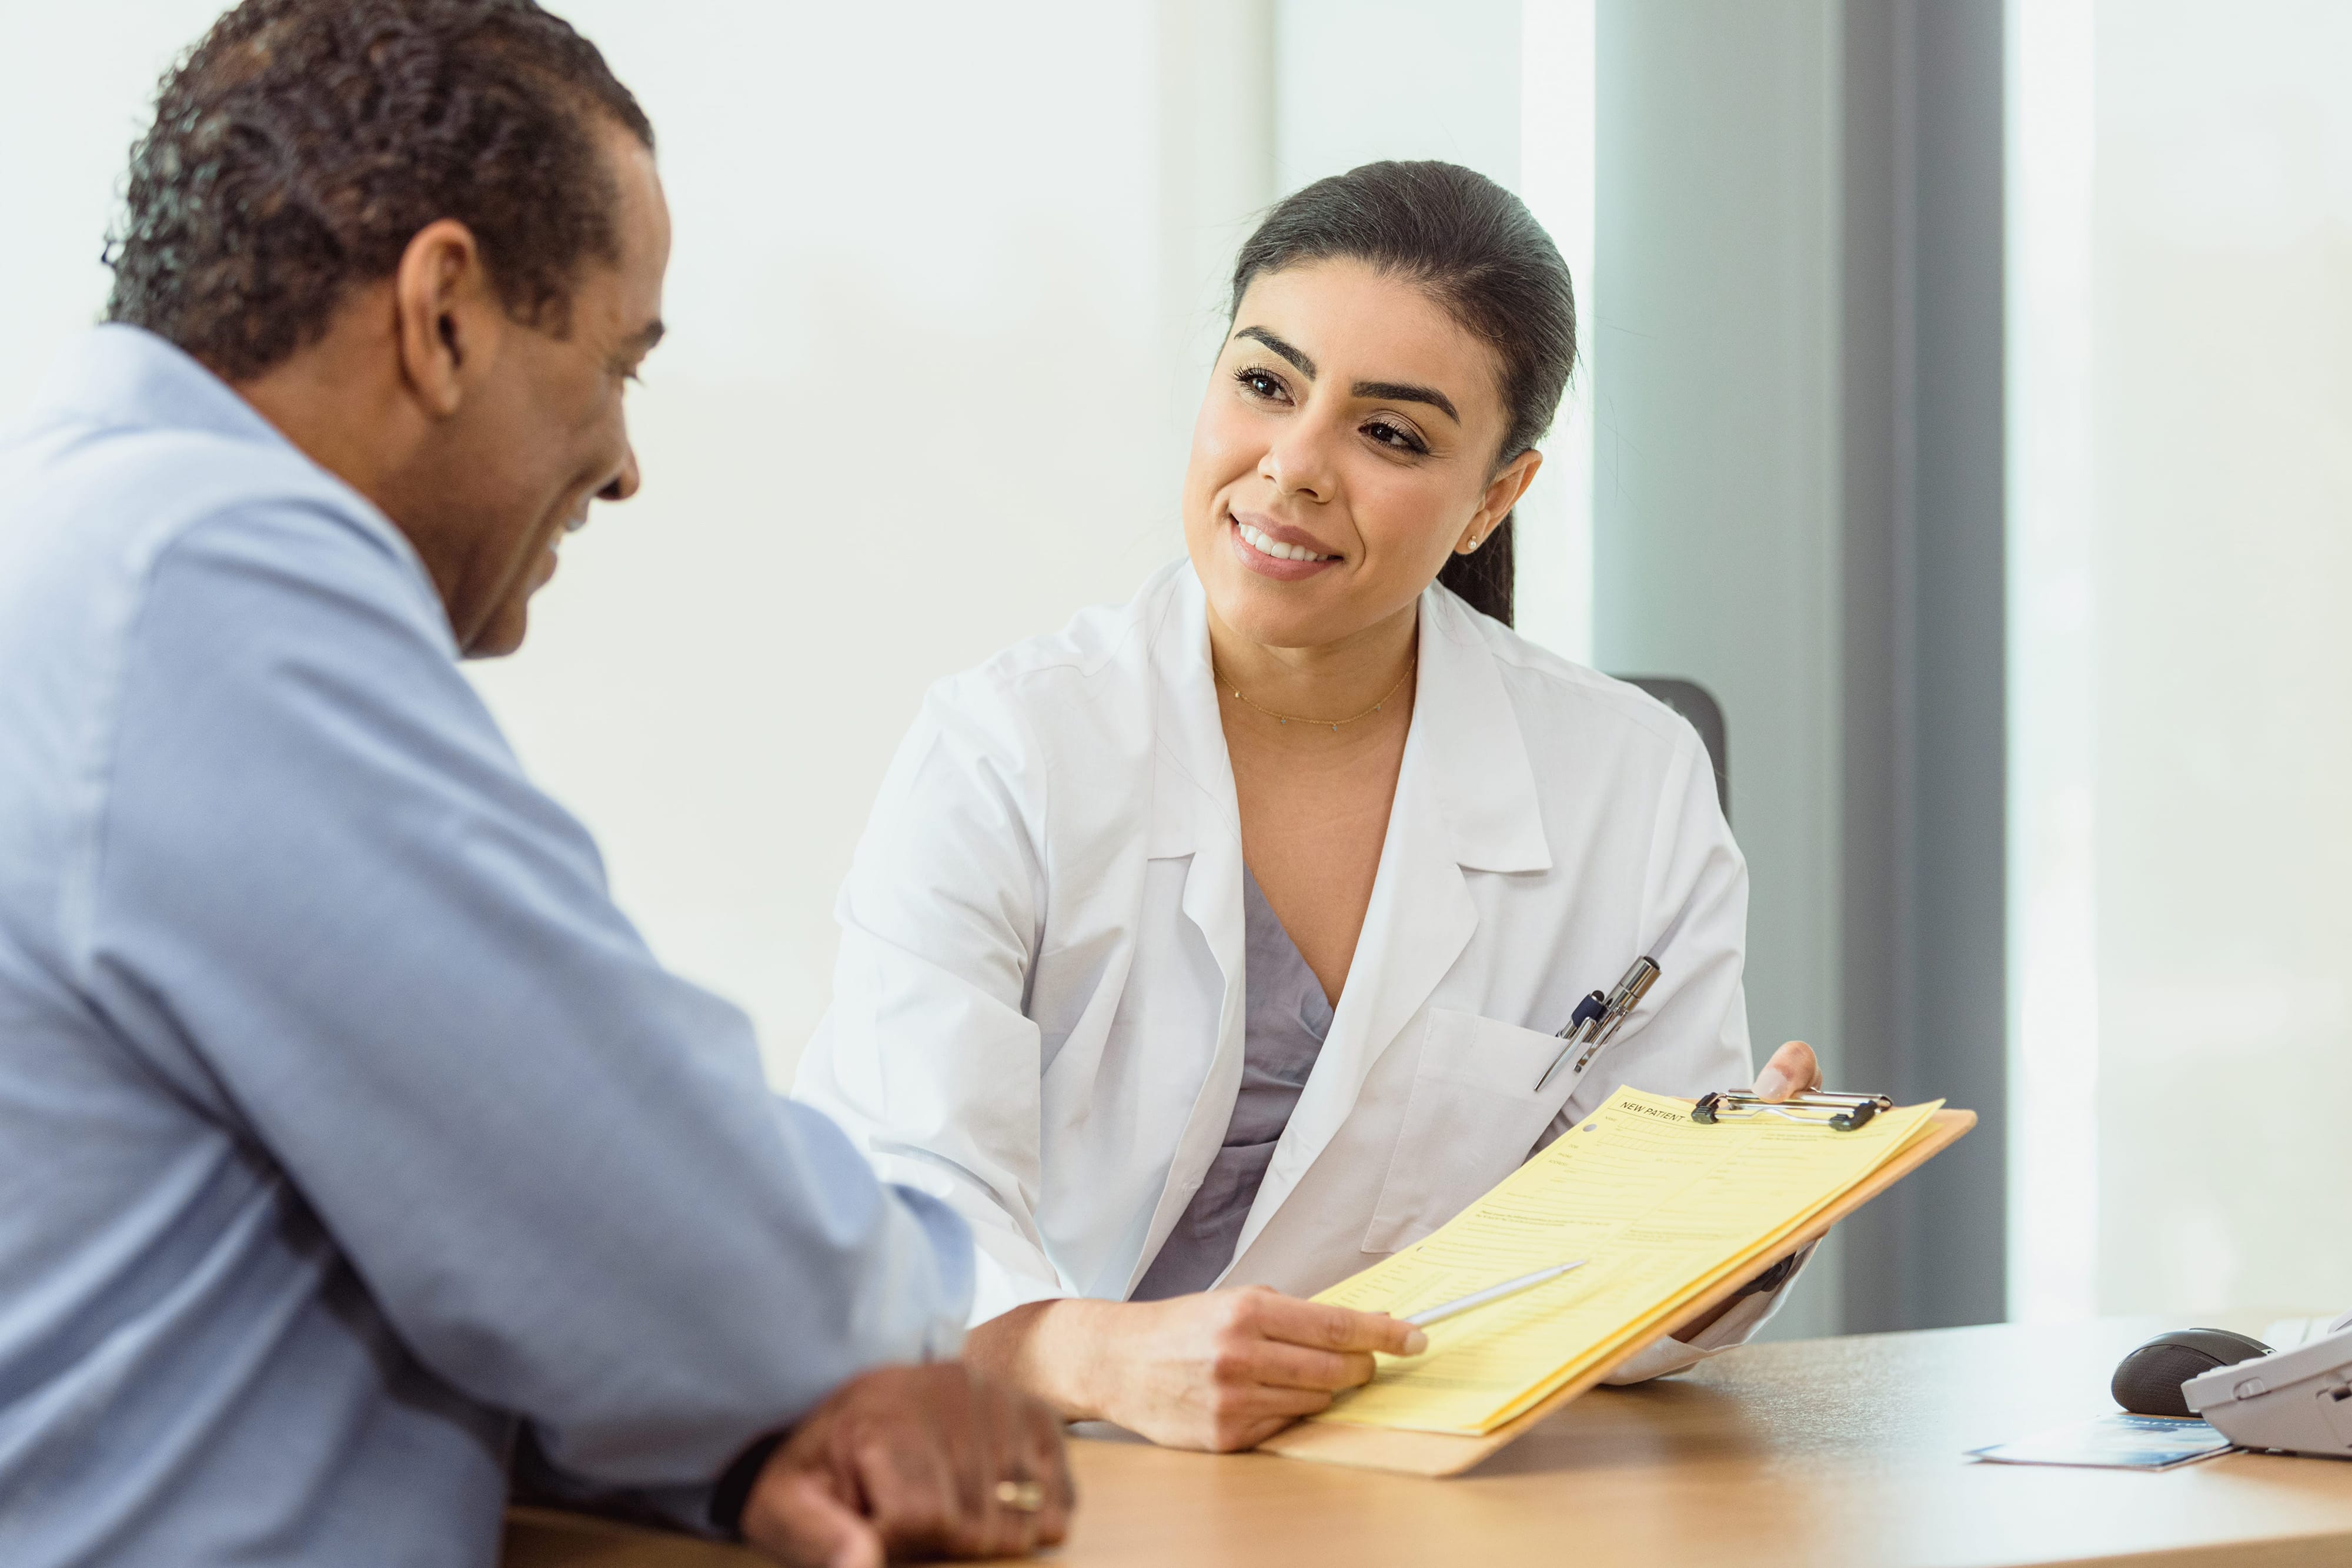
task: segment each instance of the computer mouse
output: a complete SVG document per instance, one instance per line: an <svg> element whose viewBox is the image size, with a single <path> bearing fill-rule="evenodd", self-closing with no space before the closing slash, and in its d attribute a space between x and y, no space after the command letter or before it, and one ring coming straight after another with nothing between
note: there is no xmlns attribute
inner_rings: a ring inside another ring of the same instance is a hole
<svg viewBox="0 0 2352 1568"><path fill-rule="evenodd" d="M2272 1354L2269 1346L2252 1338L2229 1331L2206 1328L2194 1328L2161 1333L2127 1354L2117 1365L2111 1383L2112 1396L2125 1410L2140 1415L2185 1418L2193 1416L2183 1396L2182 1384L2218 1367Z"/></svg>

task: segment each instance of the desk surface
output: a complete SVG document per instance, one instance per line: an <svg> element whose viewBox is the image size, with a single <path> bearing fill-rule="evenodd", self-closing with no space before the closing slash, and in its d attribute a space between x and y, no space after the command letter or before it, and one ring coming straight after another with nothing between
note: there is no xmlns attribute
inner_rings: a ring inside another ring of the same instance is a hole
<svg viewBox="0 0 2352 1568"><path fill-rule="evenodd" d="M2140 1319L2041 1329L1999 1326L1741 1347L1678 1377L1632 1389L1597 1389L1479 1469L1455 1479L1420 1479L1253 1455L1209 1458L1117 1439L1073 1443L1082 1507L1072 1541L1052 1560L1074 1568L1141 1568L1206 1563L1314 1568L1455 1561L1574 1561L1582 1565L1675 1563L1695 1568L1971 1568L2085 1562L2145 1568L2258 1568L2352 1563L2352 1461L2236 1454L2158 1474L1972 1464L1962 1451L2111 1410L2106 1378L2122 1353L2168 1324ZM753 1560L725 1549L520 1519L509 1530L507 1568L717 1568Z"/></svg>

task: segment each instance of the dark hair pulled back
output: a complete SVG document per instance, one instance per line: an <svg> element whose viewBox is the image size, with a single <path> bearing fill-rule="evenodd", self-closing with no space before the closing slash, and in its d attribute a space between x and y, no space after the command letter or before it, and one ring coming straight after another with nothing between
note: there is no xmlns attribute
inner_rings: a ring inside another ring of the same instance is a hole
<svg viewBox="0 0 2352 1568"><path fill-rule="evenodd" d="M1475 171L1444 162L1378 162L1311 183L1276 204L1238 253L1229 309L1236 315L1244 291L1255 277L1302 263L1339 258L1361 261L1422 286L1497 357L1508 425L1494 462L1497 467L1533 447L1551 424L1576 361L1576 319L1570 277L1551 238L1515 195ZM1514 569L1511 518L1507 517L1474 553L1451 555L1437 579L1472 605L1508 625L1513 620Z"/></svg>

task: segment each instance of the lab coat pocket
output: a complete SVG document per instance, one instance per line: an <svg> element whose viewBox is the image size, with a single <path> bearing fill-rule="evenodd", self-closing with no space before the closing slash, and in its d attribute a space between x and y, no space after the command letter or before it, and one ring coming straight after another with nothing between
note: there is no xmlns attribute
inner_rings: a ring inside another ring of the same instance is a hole
<svg viewBox="0 0 2352 1568"><path fill-rule="evenodd" d="M1568 1074L1558 1075L1540 1098L1535 1087L1559 1053L1563 1042L1551 1035L1455 1010L1433 1009L1429 1012L1419 1063L1373 1217L1361 1245L1366 1252L1388 1254L1409 1245L1452 1218L1523 1163L1573 1084Z"/></svg>

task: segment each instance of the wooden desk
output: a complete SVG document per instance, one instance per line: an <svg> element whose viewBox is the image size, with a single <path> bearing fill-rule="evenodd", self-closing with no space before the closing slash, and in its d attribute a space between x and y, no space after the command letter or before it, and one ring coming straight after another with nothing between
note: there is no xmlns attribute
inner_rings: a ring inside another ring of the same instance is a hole
<svg viewBox="0 0 2352 1568"><path fill-rule="evenodd" d="M1425 1480L1251 1455L1208 1458L1117 1439L1073 1442L1082 1507L1073 1539L1054 1561L1076 1568L1213 1564L1358 1568L1364 1564L1513 1562L1762 1568L1969 1568L2087 1562L2129 1568L2276 1568L2352 1564L2352 1461L2236 1454L2160 1474L1973 1464L1962 1451L2112 1409L2106 1378L2125 1351L2170 1323L2110 1319L2049 1330L2000 1326L1742 1347L1681 1376L1630 1390L1597 1389L1480 1469L1456 1479ZM736 1568L749 1555L593 1527L568 1542L523 1521L509 1529L507 1568Z"/></svg>

